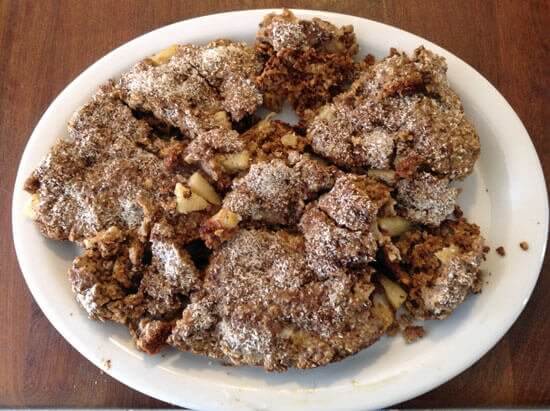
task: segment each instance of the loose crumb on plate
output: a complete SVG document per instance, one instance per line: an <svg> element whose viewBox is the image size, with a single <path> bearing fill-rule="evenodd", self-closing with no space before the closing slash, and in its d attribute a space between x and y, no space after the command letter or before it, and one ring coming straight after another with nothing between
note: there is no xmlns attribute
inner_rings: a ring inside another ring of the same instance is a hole
<svg viewBox="0 0 550 411"><path fill-rule="evenodd" d="M525 251L527 251L529 248L529 244L525 241L523 241L519 243L520 248Z"/></svg>
<svg viewBox="0 0 550 411"><path fill-rule="evenodd" d="M407 326L402 332L403 335L407 344L408 344L412 343L425 336L425 329L421 326Z"/></svg>
<svg viewBox="0 0 550 411"><path fill-rule="evenodd" d="M503 257L507 254L506 253L505 250L503 246L499 246L496 250L497 254L498 254Z"/></svg>

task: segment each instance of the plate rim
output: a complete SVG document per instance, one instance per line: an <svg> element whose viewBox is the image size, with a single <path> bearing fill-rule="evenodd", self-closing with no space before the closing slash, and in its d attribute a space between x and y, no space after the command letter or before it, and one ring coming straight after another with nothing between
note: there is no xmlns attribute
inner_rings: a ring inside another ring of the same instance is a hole
<svg viewBox="0 0 550 411"><path fill-rule="evenodd" d="M90 349L79 342L77 337L64 326L54 314L44 296L32 281L32 276L23 267L21 245L18 233L19 228L13 216L18 212L16 199L20 196L17 190L21 191L22 183L26 176L21 175L23 160L28 154L31 144L36 138L36 132L49 116L55 115L52 109L69 92L71 87L96 67L105 64L109 58L144 40L148 36L152 36L156 33L167 31L172 28L214 18L226 18L238 15L260 15L283 10L275 7L275 9L251 9L210 14L183 20L166 25L140 35L120 45L97 60L66 85L63 89L52 101L37 123L25 145L18 167L14 190L12 196L12 233L18 262L28 287L33 297L51 324L78 352L95 365L123 384L152 397L177 405L184 405L173 396L169 398L161 393L150 390L144 381L129 378L116 368L110 369L105 367L98 355L93 355ZM508 111L514 116L513 121L519 125L530 143L529 151L537 161L533 172L537 184L544 188L545 207L540 227L548 233L548 193L541 163L530 135L515 111L498 90L477 70L451 52L424 38L397 27L366 18L342 13L337 13L311 9L289 9L298 15L309 17L315 15L330 20L332 17L363 21L368 24L381 25L387 29L396 30L415 39L421 44L452 57L482 78ZM501 340L520 315L531 296L540 274L546 250L548 238L546 236L537 265L537 274L524 301L509 318L506 326L479 351L479 355L473 355L460 366L454 368L442 377L417 384L414 389L395 394L390 400L382 401L368 405L376 408L393 404L413 398L434 388L448 381L474 364ZM202 409L221 409L214 403L186 399L185 406ZM359 404L343 404L343 409L355 409L347 407ZM242 403L241 406L249 407Z"/></svg>

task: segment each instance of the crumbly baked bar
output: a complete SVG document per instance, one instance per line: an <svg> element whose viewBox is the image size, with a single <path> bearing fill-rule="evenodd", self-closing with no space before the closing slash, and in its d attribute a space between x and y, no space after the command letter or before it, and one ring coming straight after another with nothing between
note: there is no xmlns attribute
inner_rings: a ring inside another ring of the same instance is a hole
<svg viewBox="0 0 550 411"><path fill-rule="evenodd" d="M260 64L256 57L253 49L245 44L219 39L204 46L186 45L175 45L158 55L139 62L128 72L123 74L118 83L123 99L131 108L153 113L155 117L181 130L183 134L192 138L202 131L218 128L231 128L231 119L237 121L254 112L262 102L262 97L254 82L257 73L260 69Z"/></svg>

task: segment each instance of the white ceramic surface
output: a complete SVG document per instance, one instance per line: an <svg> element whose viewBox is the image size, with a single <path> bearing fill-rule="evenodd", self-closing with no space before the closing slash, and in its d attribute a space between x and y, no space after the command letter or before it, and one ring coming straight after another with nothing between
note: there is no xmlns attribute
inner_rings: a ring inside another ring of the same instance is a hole
<svg viewBox="0 0 550 411"><path fill-rule="evenodd" d="M407 347L401 338L384 338L372 347L344 361L314 370L270 374L256 368L228 368L202 357L171 351L162 356L147 357L133 347L126 329L116 325L99 323L88 320L73 298L66 276L67 269L77 250L69 244L46 240L23 214L23 206L29 196L22 191L24 180L45 154L58 136L63 135L71 113L87 100L100 83L116 76L140 59L176 42L202 43L219 37L252 41L259 22L267 10L254 10L206 16L173 24L144 35L114 50L87 69L57 97L42 117L29 140L20 164L13 199L13 233L20 265L32 294L49 320L64 337L90 361L118 380L139 391L170 403L202 410L352 410L387 406L419 395L443 383L468 367L490 349L510 327L527 303L540 271L548 233L548 206L545 182L537 155L526 131L516 114L495 88L471 67L450 53L419 37L389 26L361 18L318 11L295 10L303 18L319 16L339 25L353 23L363 54L372 53L381 58L392 46L409 52L421 44L446 57L449 67L448 78L462 99L467 113L475 125L481 138L482 154L473 174L463 183L464 191L460 200L467 216L478 223L492 248L503 245L508 253L504 259L490 252L484 267L490 274L482 294L471 298L447 321L427 323L427 337ZM531 244L528 252L521 251L517 243L525 239ZM106 368L106 360L111 360L111 368Z"/></svg>

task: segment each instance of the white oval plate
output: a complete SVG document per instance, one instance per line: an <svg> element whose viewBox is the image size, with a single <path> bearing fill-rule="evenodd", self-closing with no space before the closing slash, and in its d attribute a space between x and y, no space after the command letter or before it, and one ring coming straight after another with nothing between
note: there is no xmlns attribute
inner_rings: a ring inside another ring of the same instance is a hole
<svg viewBox="0 0 550 411"><path fill-rule="evenodd" d="M427 337L407 347L400 337L383 339L370 348L341 362L313 370L270 374L256 368L229 368L204 358L171 350L162 355L148 357L134 348L126 329L120 326L90 321L75 302L65 274L77 250L69 244L47 240L41 236L33 223L25 218L22 211L28 197L22 190L24 180L38 164L58 137L65 134L67 121L74 110L86 101L101 83L116 76L139 60L176 42L202 43L221 37L252 42L259 22L269 10L254 10L213 15L172 24L144 35L114 50L83 72L54 100L37 125L26 147L19 167L13 198L13 229L15 245L21 268L31 292L48 319L64 337L89 360L123 383L150 396L178 405L197 409L220 410L278 409L293 410L349 410L384 407L409 399L442 384L474 363L498 341L514 322L529 299L541 267L548 233L548 207L545 182L536 152L522 123L509 105L493 86L471 67L452 54L426 40L396 28L361 18L318 11L294 10L302 18L320 16L338 25L353 24L363 54L371 53L379 57L386 55L391 46L410 52L421 44L446 57L449 68L449 80L462 99L467 113L476 126L481 139L482 154L473 174L463 183L464 191L460 199L466 215L479 225L492 248L503 245L507 254L504 258L490 252L484 267L491 275L481 295L470 298L447 321L426 323ZM529 252L521 251L518 242L529 241Z"/></svg>

